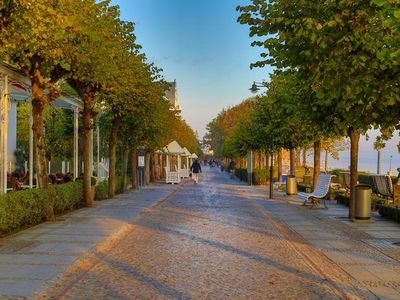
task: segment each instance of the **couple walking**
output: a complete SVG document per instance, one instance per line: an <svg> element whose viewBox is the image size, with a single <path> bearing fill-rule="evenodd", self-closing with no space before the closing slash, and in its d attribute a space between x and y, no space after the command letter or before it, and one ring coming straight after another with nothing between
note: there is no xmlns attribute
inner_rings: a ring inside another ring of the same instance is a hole
<svg viewBox="0 0 400 300"><path fill-rule="evenodd" d="M199 173L201 173L202 172L200 163L199 163L197 159L193 162L193 163L190 169L192 173L192 178L195 182L197 184L199 180Z"/></svg>

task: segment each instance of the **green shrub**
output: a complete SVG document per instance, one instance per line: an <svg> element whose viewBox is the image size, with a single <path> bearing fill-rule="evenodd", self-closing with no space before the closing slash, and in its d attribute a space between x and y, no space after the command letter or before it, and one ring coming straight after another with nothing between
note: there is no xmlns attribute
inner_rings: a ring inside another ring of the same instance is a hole
<svg viewBox="0 0 400 300"><path fill-rule="evenodd" d="M380 205L379 208L379 214L384 218L390 219L398 223L400 223L400 208L390 205Z"/></svg>
<svg viewBox="0 0 400 300"><path fill-rule="evenodd" d="M83 190L81 182L72 182L67 184L57 185L53 185L49 187L48 192L53 194L55 196L51 198L54 212L57 215L83 206Z"/></svg>
<svg viewBox="0 0 400 300"><path fill-rule="evenodd" d="M102 181L96 186L95 199L96 200L104 200L108 198L108 181Z"/></svg>
<svg viewBox="0 0 400 300"><path fill-rule="evenodd" d="M0 196L0 235L5 234L20 229L24 227L38 224L54 216L53 214L59 215L75 208L83 206L82 187L81 183L77 182L73 182L62 185L56 185L52 186L48 189L34 189L15 192Z"/></svg>
<svg viewBox="0 0 400 300"><path fill-rule="evenodd" d="M256 169L254 170L253 171L252 178L253 184L258 185L264 185L268 184L270 176L269 175L269 170L265 169Z"/></svg>
<svg viewBox="0 0 400 300"><path fill-rule="evenodd" d="M302 192L311 193L312 191L312 185L301 183L299 183L297 184L298 192Z"/></svg>
<svg viewBox="0 0 400 300"><path fill-rule="evenodd" d="M108 199L108 181L106 180L101 182L96 186L95 200L99 201L102 200ZM115 191L116 195L123 193L124 189L123 188L123 181L121 176L116 176L115 183ZM130 182L130 178L128 176L127 179L127 183Z"/></svg>

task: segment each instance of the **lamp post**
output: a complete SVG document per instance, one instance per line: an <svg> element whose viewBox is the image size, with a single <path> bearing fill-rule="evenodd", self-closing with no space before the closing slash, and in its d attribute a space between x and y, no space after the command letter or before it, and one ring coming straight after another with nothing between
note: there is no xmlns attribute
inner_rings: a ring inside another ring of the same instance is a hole
<svg viewBox="0 0 400 300"><path fill-rule="evenodd" d="M271 160L270 167L270 179L269 198L272 199L273 199L273 177L274 157L274 142L272 138L271 139L270 156ZM256 94L260 91L260 88L265 88L265 85L262 83L254 81L250 89L251 93Z"/></svg>
<svg viewBox="0 0 400 300"><path fill-rule="evenodd" d="M260 90L260 88L265 88L265 85L263 83L257 82L254 81L250 89L248 89L252 92L250 93L257 94Z"/></svg>

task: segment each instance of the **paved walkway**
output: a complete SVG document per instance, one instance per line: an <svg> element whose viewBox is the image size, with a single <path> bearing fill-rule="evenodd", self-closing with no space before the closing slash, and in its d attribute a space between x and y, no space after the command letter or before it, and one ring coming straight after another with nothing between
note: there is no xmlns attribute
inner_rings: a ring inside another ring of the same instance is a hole
<svg viewBox="0 0 400 300"><path fill-rule="evenodd" d="M354 224L345 220L347 208L332 203L329 210L312 210L301 206L293 198L279 194L276 200L267 200L267 189L246 186L215 169L206 169L199 185L189 182L178 188L170 186L155 187L143 192L124 195L119 199L102 203L94 210L82 210L67 217L65 221L41 225L11 238L14 243L23 240L32 241L38 237L36 244L14 248L5 245L0 250L10 248L8 255L0 256L0 287L5 295L31 296L34 291L42 291L40 298L73 299L379 299L400 299L400 248L392 244L400 241L400 225L376 217L374 224ZM158 204L146 209L161 198ZM3 266L10 269L3 272Z"/></svg>
<svg viewBox="0 0 400 300"><path fill-rule="evenodd" d="M100 242L104 245L111 243L113 239L123 235L127 228L128 223L137 219L140 212L153 205L173 191L176 187L164 185L157 185L138 191L132 191L126 194L118 196L114 199L95 203L95 208L85 208L61 217L55 222L48 222L23 231L19 233L0 240L0 298L15 297L32 297L50 287L64 274L67 269L89 251L97 251L96 245Z"/></svg>
<svg viewBox="0 0 400 300"><path fill-rule="evenodd" d="M266 189L248 187L215 170L206 170L200 185L188 184L141 216L132 226L126 236L111 247L102 249L71 270L57 285L47 292L49 297L68 299L264 299L378 299L399 299L397 282L399 262L376 248L372 236L364 231L376 227L348 223L341 219L345 214L345 208L335 206L328 210L313 210L287 203L290 198L282 197L277 201L266 200ZM383 220L374 225L390 224L394 232L399 232L397 225ZM381 238L380 232L380 228L374 232Z"/></svg>

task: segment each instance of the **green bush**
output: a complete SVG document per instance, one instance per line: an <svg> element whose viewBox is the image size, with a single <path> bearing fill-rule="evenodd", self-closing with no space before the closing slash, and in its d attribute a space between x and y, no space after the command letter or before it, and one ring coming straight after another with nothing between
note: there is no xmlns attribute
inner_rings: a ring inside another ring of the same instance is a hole
<svg viewBox="0 0 400 300"><path fill-rule="evenodd" d="M53 185L48 188L48 193L51 193L53 197L51 199L54 212L57 215L83 206L83 190L81 182L72 182L67 184L57 185Z"/></svg>
<svg viewBox="0 0 400 300"><path fill-rule="evenodd" d="M34 189L15 192L0 196L0 235L2 235L24 227L38 224L54 216L54 214L58 215L79 207L83 206L82 189L81 183L75 182L59 185L52 186L48 189Z"/></svg>
<svg viewBox="0 0 400 300"><path fill-rule="evenodd" d="M99 201L102 200L108 199L108 181L106 180L101 182L96 186L95 200ZM123 184L121 175L116 177L115 186L115 192L117 195L123 193ZM130 178L128 177L127 176L127 180L128 184L130 182Z"/></svg>
<svg viewBox="0 0 400 300"><path fill-rule="evenodd" d="M108 181L102 181L96 186L95 199L95 200L100 201L98 200L103 200L108 199Z"/></svg>
<svg viewBox="0 0 400 300"><path fill-rule="evenodd" d="M398 223L400 223L400 208L396 207L397 206L383 205L379 205L379 214L384 218L390 219Z"/></svg>
<svg viewBox="0 0 400 300"><path fill-rule="evenodd" d="M269 170L263 169L256 169L253 171L252 178L253 184L258 185L264 185L268 184L270 176L269 175Z"/></svg>
<svg viewBox="0 0 400 300"><path fill-rule="evenodd" d="M298 192L302 192L311 193L312 191L312 185L301 183L299 183L297 184Z"/></svg>

